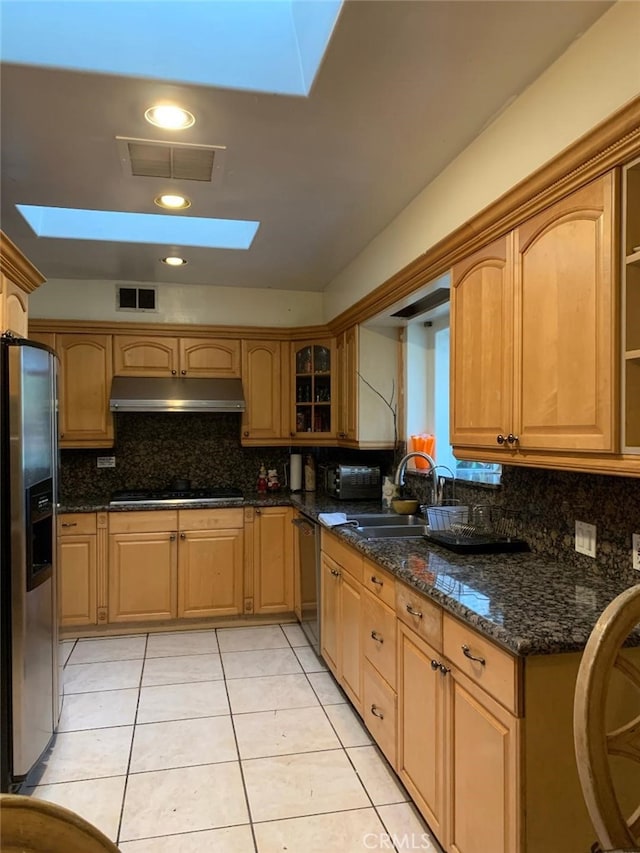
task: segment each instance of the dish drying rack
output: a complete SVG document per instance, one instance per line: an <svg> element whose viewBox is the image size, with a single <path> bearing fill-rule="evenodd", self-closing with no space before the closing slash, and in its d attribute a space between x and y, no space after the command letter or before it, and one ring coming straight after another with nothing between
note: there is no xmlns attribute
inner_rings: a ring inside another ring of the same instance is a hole
<svg viewBox="0 0 640 853"><path fill-rule="evenodd" d="M508 507L480 504L470 507L461 505L456 501L448 501L439 506L429 506L424 508L428 523L428 531L424 537L459 553L475 553L521 551L529 550L526 541L517 536L521 513Z"/></svg>

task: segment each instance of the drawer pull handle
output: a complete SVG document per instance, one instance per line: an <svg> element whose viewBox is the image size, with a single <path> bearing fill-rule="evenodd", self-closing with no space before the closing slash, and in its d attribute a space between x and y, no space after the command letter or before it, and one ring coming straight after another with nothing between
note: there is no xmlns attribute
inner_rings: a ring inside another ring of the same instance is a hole
<svg viewBox="0 0 640 853"><path fill-rule="evenodd" d="M62 522L61 525L62 527L67 528L78 526L76 522Z"/></svg>
<svg viewBox="0 0 640 853"><path fill-rule="evenodd" d="M384 583L383 581L372 575L370 579L373 584L374 584L378 585L382 587Z"/></svg>
<svg viewBox="0 0 640 853"><path fill-rule="evenodd" d="M439 669L442 675L445 676L450 672L450 668L446 667L444 664L440 663L439 665Z"/></svg>
<svg viewBox="0 0 640 853"><path fill-rule="evenodd" d="M408 613L419 618L423 618L423 613L414 609L413 608L410 604L406 604L406 609Z"/></svg>
<svg viewBox="0 0 640 853"><path fill-rule="evenodd" d="M372 714L382 720L384 719L384 716L382 712L373 704L372 704L370 709Z"/></svg>
<svg viewBox="0 0 640 853"><path fill-rule="evenodd" d="M462 644L461 648L463 652L464 656L471 660L479 663L484 666L486 665L486 661L484 658L475 656L471 653L470 648L466 644Z"/></svg>
<svg viewBox="0 0 640 853"><path fill-rule="evenodd" d="M371 638L375 641L381 644L385 643L383 638L379 633L372 629L371 634Z"/></svg>
<svg viewBox="0 0 640 853"><path fill-rule="evenodd" d="M334 577L339 577L341 576L341 572L339 571L334 569L330 569L331 573Z"/></svg>

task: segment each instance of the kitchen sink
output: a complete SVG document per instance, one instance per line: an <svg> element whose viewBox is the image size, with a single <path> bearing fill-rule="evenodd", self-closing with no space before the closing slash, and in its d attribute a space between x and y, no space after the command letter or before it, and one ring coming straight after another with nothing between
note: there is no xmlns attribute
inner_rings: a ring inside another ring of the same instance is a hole
<svg viewBox="0 0 640 853"><path fill-rule="evenodd" d="M419 519L419 523L408 523L397 525L390 524L361 526L353 528L355 533L361 538L366 539L397 538L402 538L421 537L426 533L427 529L424 519Z"/></svg>
<svg viewBox="0 0 640 853"><path fill-rule="evenodd" d="M374 527L378 528L387 527L392 527L405 528L408 526L423 526L427 523L424 517L417 515L402 515L396 514L392 515L388 514L374 514L348 515L348 522L357 521L359 527Z"/></svg>

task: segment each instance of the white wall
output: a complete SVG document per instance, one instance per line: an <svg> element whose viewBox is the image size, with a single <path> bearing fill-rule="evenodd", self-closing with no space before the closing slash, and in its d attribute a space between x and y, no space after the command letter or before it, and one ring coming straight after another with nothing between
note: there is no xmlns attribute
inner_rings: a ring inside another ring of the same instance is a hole
<svg viewBox="0 0 640 853"><path fill-rule="evenodd" d="M325 291L325 322L333 318L450 233L640 93L640 2L621 0L604 15L551 66L388 225L351 264L338 275Z"/></svg>
<svg viewBox="0 0 640 853"><path fill-rule="evenodd" d="M157 284L159 312L155 313L116 312L116 284L112 281L84 281L51 279L30 295L29 312L31 318L100 320L117 322L172 323L215 325L248 325L281 327L317 325L322 314L322 293L301 292L260 289L214 287L197 285ZM140 286L149 287L149 283L136 283ZM136 282L125 282L135 287Z"/></svg>

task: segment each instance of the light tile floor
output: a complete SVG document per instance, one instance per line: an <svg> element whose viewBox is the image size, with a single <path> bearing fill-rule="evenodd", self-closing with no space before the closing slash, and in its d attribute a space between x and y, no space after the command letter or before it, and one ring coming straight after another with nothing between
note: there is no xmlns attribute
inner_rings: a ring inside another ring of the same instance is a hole
<svg viewBox="0 0 640 853"><path fill-rule="evenodd" d="M126 853L358 853L373 850L442 852L330 673L317 658L297 625L283 625L65 641L65 696L59 732L52 749L28 779L23 792L67 806L94 823Z"/></svg>

